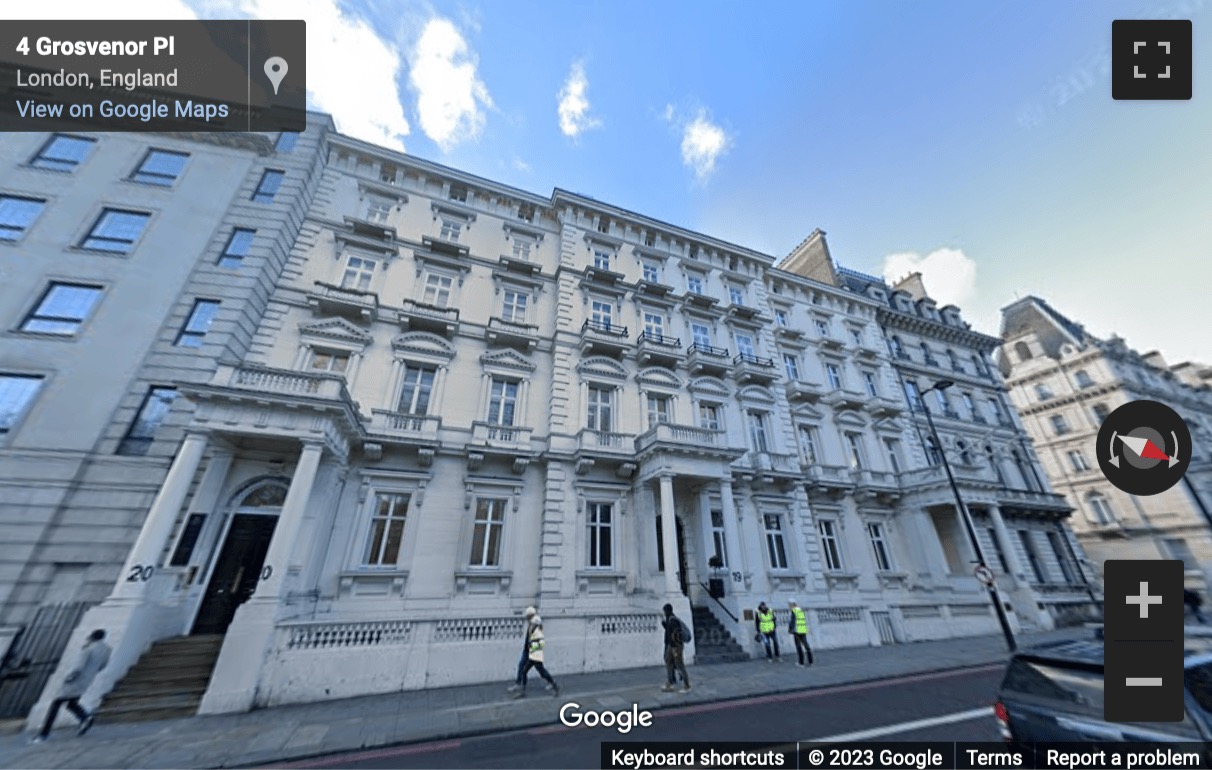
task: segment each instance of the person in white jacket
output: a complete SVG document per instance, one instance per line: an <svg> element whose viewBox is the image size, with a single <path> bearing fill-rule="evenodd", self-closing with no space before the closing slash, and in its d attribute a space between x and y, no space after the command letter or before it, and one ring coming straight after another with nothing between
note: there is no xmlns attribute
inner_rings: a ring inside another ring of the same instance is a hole
<svg viewBox="0 0 1212 770"><path fill-rule="evenodd" d="M531 614L528 608L528 625L526 637L526 661L519 674L520 687L514 694L514 698L525 698L528 673L531 668L535 668L547 683L547 689L551 691L554 697L558 697L560 690L558 685L544 666L544 653L545 641L542 628L542 619L537 613Z"/></svg>
<svg viewBox="0 0 1212 770"><path fill-rule="evenodd" d="M80 722L77 735L84 735L93 724L94 715L90 714L80 705L80 701L94 681L98 673L106 667L110 659L111 649L104 641L106 631L98 629L93 631L61 686L58 694L49 707L45 721L39 733L32 742L40 743L48 737L61 707L65 706Z"/></svg>

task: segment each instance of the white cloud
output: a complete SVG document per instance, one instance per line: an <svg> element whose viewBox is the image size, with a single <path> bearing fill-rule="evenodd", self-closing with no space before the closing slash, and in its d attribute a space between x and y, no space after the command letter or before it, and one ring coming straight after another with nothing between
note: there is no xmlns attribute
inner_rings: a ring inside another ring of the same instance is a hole
<svg viewBox="0 0 1212 770"><path fill-rule="evenodd" d="M681 151L683 164L692 170L699 182L704 182L714 173L717 161L732 145L733 140L722 127L711 121L707 110L699 109L692 120L686 121L679 118L677 110L672 104L667 104L663 112L664 120L678 126L682 132Z"/></svg>
<svg viewBox="0 0 1212 770"><path fill-rule="evenodd" d="M306 21L307 39L309 107L332 114L342 132L373 143L403 149L401 137L411 132L398 96L397 78L402 57L397 48L382 38L362 19L342 13L337 0L221 0L206 2L199 0L130 0L120 3L98 3L93 0L47 0L36 4L6 4L5 18L35 18L178 19L207 18L302 19Z"/></svg>
<svg viewBox="0 0 1212 770"><path fill-rule="evenodd" d="M914 252L891 254L885 257L882 269L883 277L892 284L913 272L920 272L929 295L940 305L954 304L962 309L976 300L976 263L959 249L949 248L939 248L924 256Z"/></svg>
<svg viewBox="0 0 1212 770"><path fill-rule="evenodd" d="M520 158L515 158L513 161L513 166L515 169L524 173L529 173L532 171L532 167L527 162Z"/></svg>
<svg viewBox="0 0 1212 770"><path fill-rule="evenodd" d="M433 18L425 25L412 56L410 79L412 87L417 93L417 113L422 130L446 152L461 141L478 138L486 119L484 110L493 106L488 90L477 74L477 59L454 24L445 18Z"/></svg>
<svg viewBox="0 0 1212 770"><path fill-rule="evenodd" d="M564 135L575 138L581 133L601 126L601 121L589 115L590 103L587 96L588 84L583 63L578 61L573 63L568 77L558 95L558 111L560 128Z"/></svg>

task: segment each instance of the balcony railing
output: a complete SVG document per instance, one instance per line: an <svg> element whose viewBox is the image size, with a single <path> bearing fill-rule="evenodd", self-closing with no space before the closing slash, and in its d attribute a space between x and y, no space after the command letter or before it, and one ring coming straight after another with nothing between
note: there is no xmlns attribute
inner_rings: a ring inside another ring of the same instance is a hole
<svg viewBox="0 0 1212 770"><path fill-rule="evenodd" d="M582 429L578 435L578 445L581 450L606 451L624 453L630 455L634 450L634 435L621 433L588 429Z"/></svg>
<svg viewBox="0 0 1212 770"><path fill-rule="evenodd" d="M436 442L440 425L440 418L436 416L406 414L392 411L373 409L369 428L370 432L386 437L431 442Z"/></svg>
<svg viewBox="0 0 1212 770"><path fill-rule="evenodd" d="M489 321L486 333L488 340L495 343L522 343L528 348L532 348L537 345L538 337L538 325L516 322L497 317L491 317Z"/></svg>
<svg viewBox="0 0 1212 770"><path fill-rule="evenodd" d="M609 322L603 321L585 320L581 329L583 335L587 332L614 338L626 338L628 335L628 327L614 325Z"/></svg>
<svg viewBox="0 0 1212 770"><path fill-rule="evenodd" d="M378 293L344 287L320 281L315 281L316 289L309 293L308 301L311 306L323 311L372 321L376 319L380 307Z"/></svg>
<svg viewBox="0 0 1212 770"><path fill-rule="evenodd" d="M722 358L728 358L728 353L727 349L715 347L705 343L695 342L688 349L688 353L711 357Z"/></svg>
<svg viewBox="0 0 1212 770"><path fill-rule="evenodd" d="M803 469L809 479L821 485L832 486L850 486L850 480L847 468L840 466L812 465L805 465Z"/></svg>
<svg viewBox="0 0 1212 770"><path fill-rule="evenodd" d="M474 445L521 450L529 450L533 429L529 427L505 426L482 422L473 423L472 441Z"/></svg>
<svg viewBox="0 0 1212 770"><path fill-rule="evenodd" d="M726 431L701 428L696 426L672 424L663 422L656 425L635 439L635 447L637 452L641 452L656 443L672 443L696 446L725 448L727 436Z"/></svg>
<svg viewBox="0 0 1212 770"><path fill-rule="evenodd" d="M749 465L756 469L769 472L791 474L797 475L801 473L800 463L797 455L779 453L751 451L748 456Z"/></svg>
<svg viewBox="0 0 1212 770"><path fill-rule="evenodd" d="M423 327L437 330L447 335L452 334L457 330L459 321L459 310L455 308L443 308L409 299L404 301L403 307L399 312L399 324L405 329Z"/></svg>
<svg viewBox="0 0 1212 770"><path fill-rule="evenodd" d="M235 366L220 364L210 384L247 391L335 399L343 397L348 398L344 378L338 375L306 373L251 365Z"/></svg>
<svg viewBox="0 0 1212 770"><path fill-rule="evenodd" d="M760 357L753 354L745 353L741 353L734 357L733 362L736 366L748 365L763 368L773 369L775 366L773 359Z"/></svg>
<svg viewBox="0 0 1212 770"><path fill-rule="evenodd" d="M677 349L681 347L681 339L646 330L639 335L637 342L642 345L646 344L653 346Z"/></svg>
<svg viewBox="0 0 1212 770"><path fill-rule="evenodd" d="M898 486L896 475L889 472L866 469L851 469L851 476L855 483L861 487L871 487L894 488Z"/></svg>

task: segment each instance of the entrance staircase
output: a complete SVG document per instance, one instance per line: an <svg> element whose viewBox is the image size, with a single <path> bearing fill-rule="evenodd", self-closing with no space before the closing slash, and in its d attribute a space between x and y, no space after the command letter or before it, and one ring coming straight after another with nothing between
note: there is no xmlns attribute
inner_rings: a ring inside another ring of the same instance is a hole
<svg viewBox="0 0 1212 770"><path fill-rule="evenodd" d="M695 664L708 664L750 661L750 655L744 651L727 630L715 617L707 606L692 607L695 660Z"/></svg>
<svg viewBox="0 0 1212 770"><path fill-rule="evenodd" d="M176 637L155 642L104 699L97 712L98 720L107 723L148 721L193 716L207 688L224 640L223 635L197 635Z"/></svg>

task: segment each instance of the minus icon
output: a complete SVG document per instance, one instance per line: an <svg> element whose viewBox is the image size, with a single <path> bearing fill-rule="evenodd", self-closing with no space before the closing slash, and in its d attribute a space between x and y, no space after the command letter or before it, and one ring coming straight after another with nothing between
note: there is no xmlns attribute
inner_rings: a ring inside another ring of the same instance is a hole
<svg viewBox="0 0 1212 770"><path fill-rule="evenodd" d="M1126 686L1131 687L1161 687L1163 684L1163 679L1160 677L1126 677Z"/></svg>

